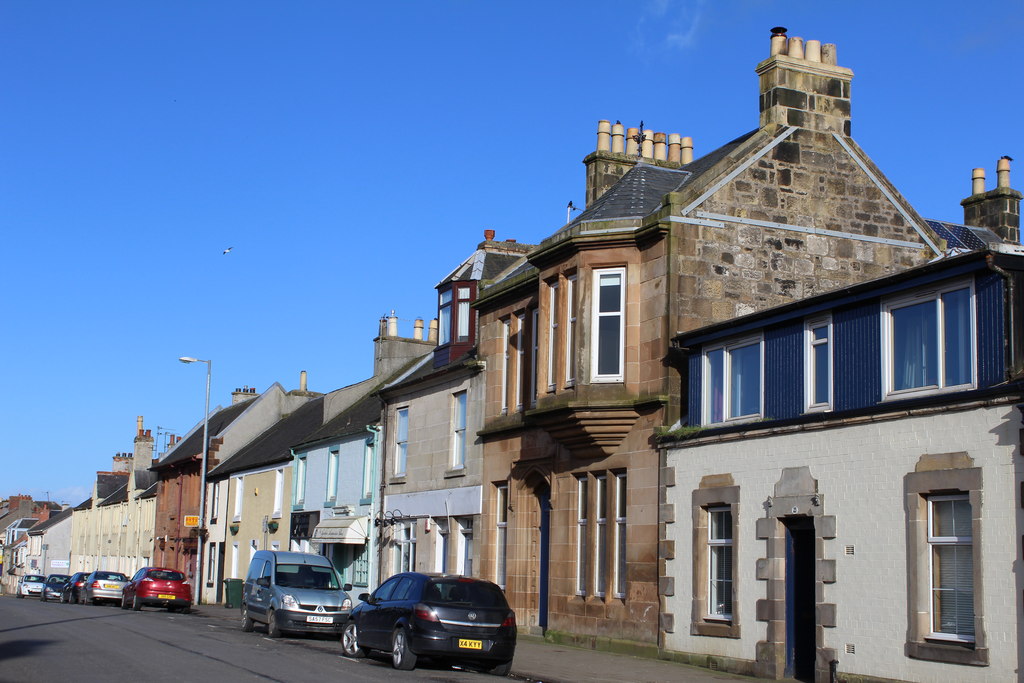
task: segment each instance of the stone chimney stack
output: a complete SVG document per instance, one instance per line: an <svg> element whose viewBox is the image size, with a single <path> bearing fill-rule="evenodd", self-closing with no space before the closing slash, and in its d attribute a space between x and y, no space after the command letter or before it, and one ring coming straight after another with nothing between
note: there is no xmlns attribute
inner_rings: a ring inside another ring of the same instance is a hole
<svg viewBox="0 0 1024 683"><path fill-rule="evenodd" d="M232 405L255 398L256 394L256 388L246 385L241 388L236 388L232 393Z"/></svg>
<svg viewBox="0 0 1024 683"><path fill-rule="evenodd" d="M126 473L132 471L133 462L133 458L131 454L125 453L118 453L113 456L112 468L111 472L116 473Z"/></svg>
<svg viewBox="0 0 1024 683"><path fill-rule="evenodd" d="M760 127L777 126L793 126L816 131L850 136L850 91L853 71L836 65L836 45L795 37L787 38L785 27L772 28L769 58L757 65L756 72L760 78Z"/></svg>
<svg viewBox="0 0 1024 683"><path fill-rule="evenodd" d="M993 189L985 192L985 173L983 168L974 169L972 175L972 194L960 202L964 209L964 223L972 226L988 228L994 231L1000 238L1009 243L1020 244L1020 203L1024 194L1010 187L1010 157L1004 156L997 163L997 186Z"/></svg>
<svg viewBox="0 0 1024 683"><path fill-rule="evenodd" d="M612 124L607 120L600 120L597 129L597 149L584 159L586 170L586 185L585 200L588 207L608 190L631 168L640 162L676 169L692 160L692 140L675 133L668 134L648 128L625 128L619 120ZM689 141L690 147L689 157L680 149L680 141Z"/></svg>
<svg viewBox="0 0 1024 683"><path fill-rule="evenodd" d="M143 416L138 416L137 421L137 434L134 440L133 457L137 468L148 468L153 457L154 451L154 440L150 431L143 428Z"/></svg>

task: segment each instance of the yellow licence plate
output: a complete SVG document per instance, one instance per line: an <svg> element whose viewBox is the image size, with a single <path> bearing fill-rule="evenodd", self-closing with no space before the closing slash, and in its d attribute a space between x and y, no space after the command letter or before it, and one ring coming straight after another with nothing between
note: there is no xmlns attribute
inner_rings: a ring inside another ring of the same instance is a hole
<svg viewBox="0 0 1024 683"><path fill-rule="evenodd" d="M177 599L177 596L170 594L158 594L158 598L160 599L164 599L171 600Z"/></svg>
<svg viewBox="0 0 1024 683"><path fill-rule="evenodd" d="M107 589L116 589L120 588L120 584L104 584L104 588Z"/></svg>
<svg viewBox="0 0 1024 683"><path fill-rule="evenodd" d="M482 648L482 640L460 639L458 641L458 648L481 650Z"/></svg>

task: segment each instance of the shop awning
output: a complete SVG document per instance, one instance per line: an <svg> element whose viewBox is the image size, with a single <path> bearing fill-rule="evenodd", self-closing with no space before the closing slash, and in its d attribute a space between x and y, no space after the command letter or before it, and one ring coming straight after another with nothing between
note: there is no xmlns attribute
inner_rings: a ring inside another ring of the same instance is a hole
<svg viewBox="0 0 1024 683"><path fill-rule="evenodd" d="M362 544L366 542L367 536L368 517L364 516L357 517L337 517L323 520L313 529L312 540L324 543L335 543Z"/></svg>

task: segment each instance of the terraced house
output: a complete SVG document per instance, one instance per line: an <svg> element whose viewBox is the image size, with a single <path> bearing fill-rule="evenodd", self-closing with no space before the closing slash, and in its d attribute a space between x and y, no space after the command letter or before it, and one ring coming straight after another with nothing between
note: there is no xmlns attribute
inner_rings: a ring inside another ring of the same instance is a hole
<svg viewBox="0 0 1024 683"><path fill-rule="evenodd" d="M480 317L479 353L486 364L486 396L482 431L484 497L482 524L490 538L481 560L481 574L503 579L520 624L581 644L657 648L681 625L678 610L665 608L675 589L666 564L685 549L666 543L665 531L674 514L660 494L672 480L653 441L657 431L680 421L683 377L668 362L673 335L914 268L946 254L949 247L938 227L919 216L851 137L852 70L839 65L835 46L792 38L779 28L772 34L765 59L757 64L759 121L756 128L694 159L691 138L599 121L596 150L585 158L587 208L530 251L520 265L480 292L475 303Z"/></svg>

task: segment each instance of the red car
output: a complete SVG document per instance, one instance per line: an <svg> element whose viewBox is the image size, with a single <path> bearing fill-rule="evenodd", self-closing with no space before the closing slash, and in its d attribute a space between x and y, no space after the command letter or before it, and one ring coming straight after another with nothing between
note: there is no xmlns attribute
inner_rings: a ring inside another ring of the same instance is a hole
<svg viewBox="0 0 1024 683"><path fill-rule="evenodd" d="M140 610L143 605L165 607L170 611L189 612L192 599L190 584L183 573L176 570L157 567L146 567L139 570L123 588L121 603L122 609Z"/></svg>

